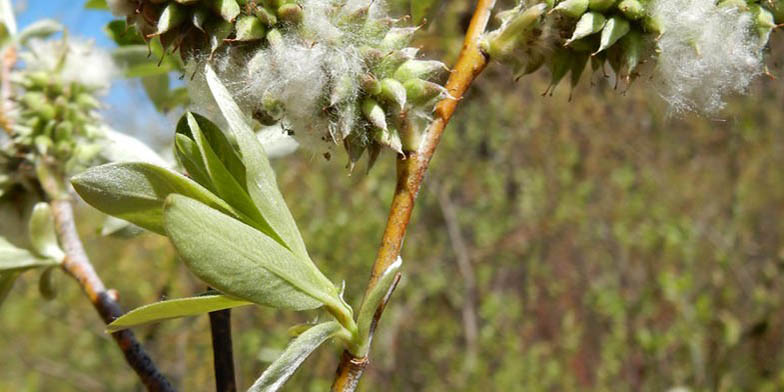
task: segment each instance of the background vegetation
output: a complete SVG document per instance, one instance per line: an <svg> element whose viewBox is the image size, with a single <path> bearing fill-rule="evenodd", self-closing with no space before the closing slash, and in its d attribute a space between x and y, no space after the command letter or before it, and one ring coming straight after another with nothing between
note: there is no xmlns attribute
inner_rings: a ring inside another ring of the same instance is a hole
<svg viewBox="0 0 784 392"><path fill-rule="evenodd" d="M514 85L509 74L497 67L489 69L463 104L435 158L403 252L405 275L374 342L373 361L360 389L370 391L663 391L679 387L694 391L784 391L784 143L781 81L760 80L748 97L733 100L720 119L695 117L671 118L644 76L628 91L613 91L613 79L584 80L570 103L568 85L561 86L553 97L540 97L549 80L545 72ZM47 302L38 295L35 274L27 274L15 287L0 313L0 391L134 391L140 388L77 286L61 274L59 300ZM350 177L344 169L345 157L337 152L330 161L303 151L276 161L280 184L313 256L327 276L346 279L348 298L358 303L382 231L394 183L393 157L387 154L367 176L360 168ZM119 290L124 307L131 308L163 298L188 296L205 290L176 259L168 242L152 234L130 239L101 238L97 233L102 216L84 206L79 222L95 265L109 286ZM198 391L213 389L208 319L200 316L137 329L158 363L181 390ZM298 314L248 306L234 311L235 353L241 385L249 385L287 343L287 325L308 319ZM454 60L473 2L444 2L418 38L426 52ZM338 359L337 348L315 354L286 388L291 391L326 391ZM774 74L784 75L778 64L784 49L774 47L769 63Z"/></svg>

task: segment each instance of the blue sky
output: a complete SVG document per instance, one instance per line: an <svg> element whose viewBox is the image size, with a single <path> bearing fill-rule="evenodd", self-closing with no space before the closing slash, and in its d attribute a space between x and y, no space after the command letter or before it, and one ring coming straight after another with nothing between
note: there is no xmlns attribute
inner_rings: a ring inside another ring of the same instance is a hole
<svg viewBox="0 0 784 392"><path fill-rule="evenodd" d="M172 121L158 114L149 102L137 81L118 81L113 86L106 100L108 107L104 112L104 116L112 126L121 131L136 135L149 142L162 143L168 142ZM109 49L113 48L114 44L105 35L103 29L114 17L107 11L88 10L84 8L85 0L12 0L17 13L17 21L20 29L37 20L48 18L57 20L68 28L69 34L85 38L93 39L96 45Z"/></svg>

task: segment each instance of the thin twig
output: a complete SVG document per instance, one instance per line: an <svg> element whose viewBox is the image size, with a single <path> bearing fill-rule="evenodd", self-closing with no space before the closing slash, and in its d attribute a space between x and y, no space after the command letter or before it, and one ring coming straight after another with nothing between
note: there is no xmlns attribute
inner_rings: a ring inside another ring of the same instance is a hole
<svg viewBox="0 0 784 392"><path fill-rule="evenodd" d="M77 281L106 325L125 313L117 302L117 296L116 291L107 289L95 271L87 256L75 225L73 210L70 199L52 199L51 205L56 225L57 234L66 255L62 268ZM111 334L122 351L128 364L132 367L148 390L152 392L167 392L175 390L164 375L160 373L153 361L147 354L129 329Z"/></svg>
<svg viewBox="0 0 784 392"><path fill-rule="evenodd" d="M454 113L459 102L474 80L487 67L488 59L479 49L478 42L487 27L495 0L478 0L459 58L446 86L451 97L442 101L436 106L435 117L424 136L424 141L417 151L406 152L406 156L397 160L397 174L398 180L386 227L378 254L373 266L365 297L375 286L382 275L399 256L406 230L412 214L416 198L427 170L446 126ZM346 351L343 356L332 387L332 392L350 392L354 391L368 362L368 358L356 358Z"/></svg>
<svg viewBox="0 0 784 392"><path fill-rule="evenodd" d="M218 392L236 392L236 385L232 343L231 322L231 310L227 309L209 313L212 341L216 390Z"/></svg>

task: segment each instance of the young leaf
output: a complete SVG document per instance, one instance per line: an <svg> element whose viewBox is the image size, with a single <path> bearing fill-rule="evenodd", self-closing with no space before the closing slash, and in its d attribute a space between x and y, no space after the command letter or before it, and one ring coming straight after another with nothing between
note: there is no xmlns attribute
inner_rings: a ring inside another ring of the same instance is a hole
<svg viewBox="0 0 784 392"><path fill-rule="evenodd" d="M268 306L300 310L311 309L326 305L332 308L342 308L336 288L316 267L310 260L296 255L265 234L198 201L177 194L167 197L164 213L164 227L173 244L192 272L211 286L228 295Z"/></svg>
<svg viewBox="0 0 784 392"><path fill-rule="evenodd" d="M164 234L163 223L163 205L167 196L174 193L185 195L236 217L243 216L222 200L195 182L173 171L157 166L145 163L115 163L92 168L74 177L72 181L75 190L88 204L105 213L120 218L157 233Z"/></svg>
<svg viewBox="0 0 784 392"><path fill-rule="evenodd" d="M274 392L279 390L301 365L321 344L341 331L342 327L338 323L333 321L320 324L309 329L300 335L290 343L280 357L267 368L261 376L250 388L247 392Z"/></svg>
<svg viewBox="0 0 784 392"><path fill-rule="evenodd" d="M9 242L4 238L0 236L0 272L7 273L21 272L30 269L53 266L59 265L58 261L51 259L39 257L24 249L18 248Z"/></svg>
<svg viewBox="0 0 784 392"><path fill-rule="evenodd" d="M163 301L143 306L135 309L118 318L107 326L107 332L111 333L137 326L146 324L159 322L170 319L190 316L194 316L206 313L253 304L250 302L233 298L223 295L205 295L195 297Z"/></svg>
<svg viewBox="0 0 784 392"><path fill-rule="evenodd" d="M186 171L189 176L198 183L214 193L217 193L208 175L205 167L198 147L192 139L182 134L175 134L175 150L177 159L180 164Z"/></svg>
<svg viewBox="0 0 784 392"><path fill-rule="evenodd" d="M5 28L10 35L13 36L17 34L17 25L13 7L10 0L0 0L0 24L4 25Z"/></svg>
<svg viewBox="0 0 784 392"><path fill-rule="evenodd" d="M246 171L245 166L240 158L236 149L229 140L224 132L208 119L196 113L188 113L181 118L177 126L177 132L182 133L194 140L194 136L190 131L190 127L194 120L199 129L207 140L209 145L229 171L244 188L246 184Z"/></svg>
<svg viewBox="0 0 784 392"><path fill-rule="evenodd" d="M163 167L167 167L171 166L167 161L145 143L130 135L115 130L107 126L101 128L105 138L105 145L100 155L110 162L144 162Z"/></svg>
<svg viewBox="0 0 784 392"><path fill-rule="evenodd" d="M224 165L224 161L231 161L227 156L223 161L213 148L193 115L187 112L186 117L191 134L199 151L202 162L202 166L206 171L213 189L218 196L253 220L253 226L259 229L286 247L286 243L270 228L248 194L243 184L239 183L237 177ZM244 179L244 167L235 167L238 176ZM221 150L231 149L231 146L223 146ZM213 135L213 140L220 140L217 135ZM217 128L211 132L221 132ZM224 138L222 142L229 143Z"/></svg>
<svg viewBox="0 0 784 392"><path fill-rule="evenodd" d="M207 64L206 69L206 78L211 91L223 115L227 121L237 143L244 163L247 170L247 180L246 187L255 204L269 225L296 255L307 259L307 250L294 220L278 188L274 174L265 151L250 127L244 115L212 68Z"/></svg>
<svg viewBox="0 0 784 392"><path fill-rule="evenodd" d="M65 257L65 255L60 247L56 236L54 220L51 209L48 203L41 202L36 204L33 209L28 228L30 240L33 249L38 255L58 261L62 261Z"/></svg>
<svg viewBox="0 0 784 392"><path fill-rule="evenodd" d="M374 315L384 299L387 295L395 280L395 278L402 265L402 260L399 256L397 261L387 268L379 279L377 284L364 300L358 314L357 322L361 344L360 352L355 354L362 356L366 356L370 345L369 338L370 330Z"/></svg>

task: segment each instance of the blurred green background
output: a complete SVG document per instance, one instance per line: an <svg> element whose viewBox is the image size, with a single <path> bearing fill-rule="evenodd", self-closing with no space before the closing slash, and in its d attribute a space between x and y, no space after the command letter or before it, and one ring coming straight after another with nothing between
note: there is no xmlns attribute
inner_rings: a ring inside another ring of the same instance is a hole
<svg viewBox="0 0 784 392"><path fill-rule="evenodd" d="M784 391L784 132L784 87L780 80L760 79L747 97L732 99L720 118L669 115L651 83L642 78L627 91L614 91L612 79L585 77L570 103L568 85L560 86L553 97L541 97L549 78L545 71L512 84L509 72L493 65L461 105L434 160L404 247L404 277L381 323L373 348L372 362L360 386L362 391ZM61 273L59 298L48 303L37 294L37 276L27 273L17 284L0 312L0 391L137 391L141 388L76 284ZM344 156L335 154L330 162L303 150L275 162L281 187L318 265L335 281L345 280L351 304L359 302L381 235L394 185L394 156L385 155L371 173L346 174ZM128 240L97 236L102 217L82 204L79 225L98 271L128 309L161 299L193 295L205 289L176 259L168 242L152 234ZM213 391L212 357L207 316L143 327L136 330L165 374L183 391ZM233 311L234 348L240 386L248 386L287 343L289 326L319 317L318 312L296 313L248 306ZM440 2L417 39L426 54L453 63L474 2ZM325 391L330 384L340 355L337 346L328 346L311 357L285 391ZM780 62L784 49L777 31L769 62L773 74L784 75Z"/></svg>

